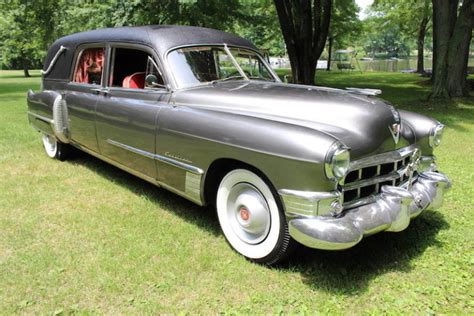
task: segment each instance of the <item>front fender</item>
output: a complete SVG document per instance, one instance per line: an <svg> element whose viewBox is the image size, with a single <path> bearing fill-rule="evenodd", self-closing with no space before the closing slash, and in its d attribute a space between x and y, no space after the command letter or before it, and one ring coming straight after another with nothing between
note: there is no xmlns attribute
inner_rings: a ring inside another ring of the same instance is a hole
<svg viewBox="0 0 474 316"><path fill-rule="evenodd" d="M161 109L158 121L157 152L160 155L179 157L184 159L206 172L213 161L224 158L242 161L260 170L268 177L276 189L315 190L324 191L334 189L335 183L329 181L325 175L324 166L325 157L329 148L337 139L325 133L301 126L243 115L183 106L172 108ZM171 175L167 172L163 172L160 180L166 182Z"/></svg>
<svg viewBox="0 0 474 316"><path fill-rule="evenodd" d="M436 120L431 118L417 113L401 110L399 110L400 116L403 124L408 126L412 130L414 134L416 143L419 145L423 156L433 156L433 149L429 145L429 137L431 129L437 124L440 123Z"/></svg>

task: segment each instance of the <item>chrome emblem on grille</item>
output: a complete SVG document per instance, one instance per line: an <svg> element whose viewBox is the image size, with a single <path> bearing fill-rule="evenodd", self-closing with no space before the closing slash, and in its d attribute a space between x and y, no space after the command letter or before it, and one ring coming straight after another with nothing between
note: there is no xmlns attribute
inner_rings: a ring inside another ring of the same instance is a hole
<svg viewBox="0 0 474 316"><path fill-rule="evenodd" d="M400 132L400 124L396 123L395 123L391 126L389 126L389 129L394 140L395 144L397 144L399 140Z"/></svg>

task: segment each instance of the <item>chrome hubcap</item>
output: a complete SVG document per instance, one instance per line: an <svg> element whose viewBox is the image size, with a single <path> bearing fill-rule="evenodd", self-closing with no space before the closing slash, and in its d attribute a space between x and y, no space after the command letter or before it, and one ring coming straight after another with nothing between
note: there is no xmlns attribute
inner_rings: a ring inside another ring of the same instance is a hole
<svg viewBox="0 0 474 316"><path fill-rule="evenodd" d="M240 183L232 187L230 191L227 202L227 216L234 232L241 240L249 244L257 244L263 241L267 236L270 229L271 218L269 209L265 199L258 189L247 183Z"/></svg>

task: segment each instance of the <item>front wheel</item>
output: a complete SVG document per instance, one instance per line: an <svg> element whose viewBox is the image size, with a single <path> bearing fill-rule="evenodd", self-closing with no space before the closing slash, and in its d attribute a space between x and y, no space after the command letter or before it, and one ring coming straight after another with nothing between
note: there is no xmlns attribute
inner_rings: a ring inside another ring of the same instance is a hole
<svg viewBox="0 0 474 316"><path fill-rule="evenodd" d="M59 141L53 136L45 134L42 134L43 147L44 147L46 153L50 158L57 159L63 161L67 158L68 150L69 150L68 145L63 143Z"/></svg>
<svg viewBox="0 0 474 316"><path fill-rule="evenodd" d="M269 265L275 264L286 258L293 247L294 242L289 235L287 223L276 195L268 184L256 174L246 169L237 169L229 172L222 180L217 191L216 206L220 225L225 236L230 245L238 252L252 261Z"/></svg>

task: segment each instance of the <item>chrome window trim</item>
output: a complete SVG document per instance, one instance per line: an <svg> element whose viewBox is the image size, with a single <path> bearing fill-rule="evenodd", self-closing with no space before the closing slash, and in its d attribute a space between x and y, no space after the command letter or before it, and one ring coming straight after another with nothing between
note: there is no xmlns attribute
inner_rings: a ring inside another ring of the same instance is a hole
<svg viewBox="0 0 474 316"><path fill-rule="evenodd" d="M148 158L157 160L174 166L190 172L201 176L205 172L201 169L192 165L184 163L180 161L163 156L139 149L119 142L107 138L107 143L112 145L129 151L134 153Z"/></svg>
<svg viewBox="0 0 474 316"><path fill-rule="evenodd" d="M170 92L171 91L165 88L146 88L142 89L138 88L133 88L113 87L108 87L106 92L127 92L142 93L151 94L156 93L165 94Z"/></svg>
<svg viewBox="0 0 474 316"><path fill-rule="evenodd" d="M106 46L110 52L110 56L107 55L107 64L108 68L107 75L107 79L104 86L111 88L121 88L123 87L115 87L110 84L110 76L114 70L114 64L115 53L116 49L127 49L143 51L149 55L148 58L150 58L162 76L164 82L167 87L166 89L168 93L173 90L169 83L168 75L166 74L166 70L162 63L158 55L152 46L142 43L113 42L107 42ZM153 90L153 88L136 89L128 88L123 88L128 91L133 90L145 91L143 90ZM157 88L156 90L161 90Z"/></svg>

